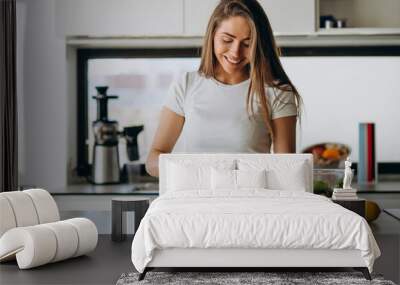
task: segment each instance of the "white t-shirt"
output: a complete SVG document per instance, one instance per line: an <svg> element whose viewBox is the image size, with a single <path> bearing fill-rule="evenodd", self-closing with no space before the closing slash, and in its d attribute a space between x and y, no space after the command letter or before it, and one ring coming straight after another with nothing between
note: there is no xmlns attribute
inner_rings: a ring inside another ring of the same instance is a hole
<svg viewBox="0 0 400 285"><path fill-rule="evenodd" d="M171 86L164 106L178 114L185 117L185 121L180 140L183 140L183 152L208 153L222 152L227 153L247 153L251 152L264 153L269 153L271 144L267 129L256 104L254 106L255 120L250 120L246 107L246 100L249 87L250 79L234 85L223 84L215 79L202 76L196 71L185 73L177 80ZM293 94L269 87L266 89L271 108L271 119L296 115L297 111Z"/></svg>

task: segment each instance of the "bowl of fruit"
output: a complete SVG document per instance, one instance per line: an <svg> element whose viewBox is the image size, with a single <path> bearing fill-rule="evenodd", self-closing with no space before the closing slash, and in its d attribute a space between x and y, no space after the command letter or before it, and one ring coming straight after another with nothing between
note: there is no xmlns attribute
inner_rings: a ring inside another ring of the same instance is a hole
<svg viewBox="0 0 400 285"><path fill-rule="evenodd" d="M321 143L310 146L303 150L303 153L309 153L313 154L314 168L344 168L344 162L349 155L350 155L351 151L350 147L344 144L338 143Z"/></svg>

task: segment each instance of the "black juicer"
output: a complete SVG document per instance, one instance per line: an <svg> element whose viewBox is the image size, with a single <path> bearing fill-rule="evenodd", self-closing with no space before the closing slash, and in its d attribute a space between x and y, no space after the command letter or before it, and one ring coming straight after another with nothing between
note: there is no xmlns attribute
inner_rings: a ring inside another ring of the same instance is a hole
<svg viewBox="0 0 400 285"><path fill-rule="evenodd" d="M122 133L118 131L118 122L109 120L107 104L109 99L117 99L119 96L111 95L106 95L108 86L98 86L96 87L98 94L91 97L97 101L97 119L92 124L95 142L93 149L93 158L91 182L95 184L107 184L120 183L121 181L118 146L119 142L119 136L124 137L127 141L127 150L128 158L131 162L139 159L139 155L137 139L138 134L143 130L143 125L125 127Z"/></svg>

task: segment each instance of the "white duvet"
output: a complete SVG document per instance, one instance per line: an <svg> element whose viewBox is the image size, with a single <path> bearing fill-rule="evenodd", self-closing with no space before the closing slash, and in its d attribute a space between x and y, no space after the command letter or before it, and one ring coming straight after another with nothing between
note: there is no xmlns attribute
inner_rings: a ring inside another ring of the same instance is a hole
<svg viewBox="0 0 400 285"><path fill-rule="evenodd" d="M367 222L358 215L332 202L324 197L305 192L295 191L283 191L260 189L250 189L230 192L211 193L192 191L166 193L153 202L140 224L133 241L132 248L132 261L136 269L141 273L152 258L155 249L176 248L260 248L323 249L359 249L367 267L371 273L374 261L381 254Z"/></svg>

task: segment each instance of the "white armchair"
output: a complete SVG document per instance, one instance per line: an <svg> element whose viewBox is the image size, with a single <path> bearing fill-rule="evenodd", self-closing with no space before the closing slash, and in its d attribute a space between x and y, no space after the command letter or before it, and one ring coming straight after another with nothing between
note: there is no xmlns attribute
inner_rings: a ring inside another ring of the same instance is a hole
<svg viewBox="0 0 400 285"><path fill-rule="evenodd" d="M18 265L20 269L26 269L83 255L95 249L97 244L98 236L97 228L93 222L85 218L76 218L60 221L58 208L54 200L46 190L40 189L29 189L31 190L7 192L0 193L0 262L10 260L16 258Z"/></svg>

